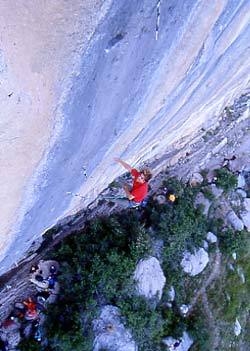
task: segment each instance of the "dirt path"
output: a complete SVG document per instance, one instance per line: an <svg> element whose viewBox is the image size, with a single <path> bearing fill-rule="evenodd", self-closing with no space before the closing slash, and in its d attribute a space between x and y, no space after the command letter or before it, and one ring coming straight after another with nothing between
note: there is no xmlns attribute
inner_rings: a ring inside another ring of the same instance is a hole
<svg viewBox="0 0 250 351"><path fill-rule="evenodd" d="M218 350L219 344L219 338L220 334L218 329L216 323L214 316L210 308L209 302L208 299L207 294L208 293L204 292L202 294L201 292L201 297L204 309L205 312L208 319L207 319L209 327L211 342L211 351L213 351Z"/></svg>
<svg viewBox="0 0 250 351"><path fill-rule="evenodd" d="M218 247L217 248L215 258L212 271L207 280L205 281L203 285L198 291L194 297L191 301L190 306L190 311L192 310L195 305L196 305L197 301L203 293L206 293L206 289L210 286L213 281L218 277L220 273L221 263L221 254Z"/></svg>
<svg viewBox="0 0 250 351"><path fill-rule="evenodd" d="M217 245L215 257L213 264L213 268L208 278L204 283L202 287L200 288L191 301L189 310L188 315L190 314L200 298L202 302L203 310L207 316L207 320L209 328L211 340L211 351L215 351L218 350L219 342L219 331L216 324L216 321L210 307L206 290L211 284L214 281L219 277L221 270L221 253Z"/></svg>

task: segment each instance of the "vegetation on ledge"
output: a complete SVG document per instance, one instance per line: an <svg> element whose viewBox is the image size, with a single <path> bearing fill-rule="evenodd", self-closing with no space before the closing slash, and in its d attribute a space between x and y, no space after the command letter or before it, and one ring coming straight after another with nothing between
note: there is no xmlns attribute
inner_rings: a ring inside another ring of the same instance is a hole
<svg viewBox="0 0 250 351"><path fill-rule="evenodd" d="M235 249L242 250L246 237L240 233L237 234L238 241L235 246L235 233L222 231L221 222L206 219L202 212L202 208L194 208L194 199L201 188L188 186L175 179L171 178L163 183L162 188L170 188L175 190L177 201L173 204L167 204L160 205L151 198L146 208L138 210L131 209L106 217L98 218L88 223L83 230L72 235L61 242L53 251L49 253L49 257L59 261L61 265L61 272L59 279L61 286L60 296L56 304L50 306L47 312L45 332L48 341L46 345L23 342L21 348L27 350L62 351L76 350L87 351L93 350L93 320L98 316L101 307L107 304L111 304L120 308L125 326L130 329L140 351L159 351L163 349L162 338L171 335L178 338L185 329L193 336L195 341L192 350L210 350L210 340L207 330L207 319L202 317L202 304L199 302L190 317L184 318L179 311L179 304L189 302L198 286L206 279L206 272L194 278L184 275L180 265L184 250L192 251L196 247L202 246L207 233L211 228L216 229L215 234L219 236L219 244L227 256ZM146 300L142 297L135 296L134 283L132 278L136 265L140 259L147 257L153 253L153 242L155 238L163 240L163 247L161 255L163 269L167 282L160 302ZM166 304L168 291L173 284L176 292L176 298L171 309ZM219 301L224 292L217 290L212 298L213 301ZM234 311L228 312L228 318L237 312L237 307L233 307Z"/></svg>

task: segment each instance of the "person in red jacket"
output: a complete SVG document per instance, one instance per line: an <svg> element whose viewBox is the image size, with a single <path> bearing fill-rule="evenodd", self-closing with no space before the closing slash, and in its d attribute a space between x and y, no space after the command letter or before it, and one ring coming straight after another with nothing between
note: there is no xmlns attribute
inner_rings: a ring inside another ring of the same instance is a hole
<svg viewBox="0 0 250 351"><path fill-rule="evenodd" d="M115 161L121 164L124 168L130 172L133 179L133 183L132 187L126 184L123 187L127 197L129 200L138 204L142 202L144 200L148 193L148 181L151 179L152 175L149 169L146 168L139 171L136 169L131 167L131 166L121 159L115 157Z"/></svg>

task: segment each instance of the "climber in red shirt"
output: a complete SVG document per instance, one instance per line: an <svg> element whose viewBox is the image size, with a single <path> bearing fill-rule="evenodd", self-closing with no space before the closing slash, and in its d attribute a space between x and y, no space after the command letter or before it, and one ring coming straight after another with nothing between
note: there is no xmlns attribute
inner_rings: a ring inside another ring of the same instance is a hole
<svg viewBox="0 0 250 351"><path fill-rule="evenodd" d="M139 171L132 167L124 161L118 158L115 158L115 161L121 164L124 168L130 172L133 179L133 183L132 188L128 185L126 183L123 187L127 197L130 201L132 201L136 203L140 203L144 200L148 193L148 181L151 179L152 175L150 171L150 170L145 168L140 171Z"/></svg>

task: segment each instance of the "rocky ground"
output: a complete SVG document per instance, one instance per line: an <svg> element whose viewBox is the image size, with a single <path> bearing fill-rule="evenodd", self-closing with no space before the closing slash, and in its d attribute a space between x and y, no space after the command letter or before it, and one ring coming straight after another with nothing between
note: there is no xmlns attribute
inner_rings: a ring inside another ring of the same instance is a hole
<svg viewBox="0 0 250 351"><path fill-rule="evenodd" d="M177 176L185 181L194 182L199 178L201 170L208 169L207 179L213 180L214 175L213 170L220 167L225 166L238 175L238 192L242 198L250 198L249 189L243 190L241 175L250 172L250 130L249 107L249 95L245 95L236 101L234 105L225 109L217 125L211 126L208 128L203 128L190 145L183 144L183 148L178 150L171 150L162 158L158 160L154 160L150 165L157 175L151 182L151 194L156 192L166 174ZM30 267L40 259L44 257L48 247L50 247L72 232L78 230L84 226L85 221L96 216L121 210L119 206L112 202L103 201L98 198L87 209L81 211L74 216L67 218L57 227L50 231L46 236L47 240L44 241L43 245L39 248L40 243L34 243L29 255L17 267L0 278L0 320L4 320L10 312L15 301L22 299L35 293L34 285L28 280ZM214 349L216 349L218 342L218 332L214 318L210 308L206 293L206 289L220 273L220 254L218 251L215 256L214 267L205 285L197 292L192 301L191 305L194 306L198 298L201 297L213 332L213 339ZM249 228L249 212L245 219L233 208L223 207L229 223L236 229L240 226ZM111 187L105 191L111 193L117 190ZM223 202L222 197L219 201ZM163 169L163 173L159 171Z"/></svg>

